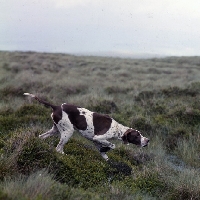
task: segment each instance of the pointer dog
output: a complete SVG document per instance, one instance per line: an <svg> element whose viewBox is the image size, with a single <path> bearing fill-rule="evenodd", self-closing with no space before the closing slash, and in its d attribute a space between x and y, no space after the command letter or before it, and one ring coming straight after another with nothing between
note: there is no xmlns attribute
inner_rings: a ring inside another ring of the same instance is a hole
<svg viewBox="0 0 200 200"><path fill-rule="evenodd" d="M54 123L52 129L38 136L44 139L48 137L56 134L60 131L61 136L60 140L56 148L57 152L64 153L63 148L65 144L73 134L74 130L76 130L82 134L85 137L93 142L99 151L102 157L106 160L108 160L108 156L106 154L108 151L115 148L115 145L108 141L108 140L112 138L116 138L122 140L126 144L132 143L139 146L144 147L148 145L149 139L142 136L140 131L121 125L112 118L107 115L100 114L95 112L92 112L84 108L79 107L71 104L63 103L62 105L58 106L53 105L39 98L33 94L28 93L24 93L24 95L30 96L46 106L52 108L53 112L51 115Z"/></svg>

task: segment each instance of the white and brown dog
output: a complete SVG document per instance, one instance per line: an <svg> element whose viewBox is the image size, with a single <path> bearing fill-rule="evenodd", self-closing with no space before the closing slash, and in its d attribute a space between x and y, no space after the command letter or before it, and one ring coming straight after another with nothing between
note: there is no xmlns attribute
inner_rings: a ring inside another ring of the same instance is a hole
<svg viewBox="0 0 200 200"><path fill-rule="evenodd" d="M100 114L95 112L92 112L84 108L79 107L74 105L64 103L63 105L57 106L51 104L43 100L32 94L24 93L24 95L30 96L34 98L44 105L52 108L53 112L51 115L54 123L52 129L47 132L40 135L39 137L44 139L57 133L60 132L61 136L59 143L56 148L57 152L64 153L63 148L65 144L73 134L74 130L78 131L85 137L93 142L97 148L104 159L108 161L108 157L105 153L110 150L115 148L115 145L108 141L109 139L114 138L118 139L123 140L124 144L128 144L131 143L143 147L147 146L149 142L149 139L141 135L140 131L121 125L112 118L107 115Z"/></svg>

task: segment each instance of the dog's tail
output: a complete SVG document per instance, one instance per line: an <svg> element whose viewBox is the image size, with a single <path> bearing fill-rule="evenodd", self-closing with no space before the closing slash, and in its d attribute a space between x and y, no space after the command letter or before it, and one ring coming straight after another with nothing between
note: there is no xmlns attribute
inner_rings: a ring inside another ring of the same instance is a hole
<svg viewBox="0 0 200 200"><path fill-rule="evenodd" d="M56 106L49 103L39 98L33 94L28 93L24 93L24 95L29 96L35 99L47 107L51 107L53 110L57 107Z"/></svg>

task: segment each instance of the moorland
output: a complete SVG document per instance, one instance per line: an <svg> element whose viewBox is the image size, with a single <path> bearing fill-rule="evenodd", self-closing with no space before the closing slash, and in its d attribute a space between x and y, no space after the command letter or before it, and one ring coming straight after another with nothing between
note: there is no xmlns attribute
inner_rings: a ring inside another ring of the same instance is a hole
<svg viewBox="0 0 200 200"><path fill-rule="evenodd" d="M63 199L126 200L132 199L139 200L155 199L176 200L200 200L200 57L174 57L143 59L115 58L110 57L78 56L63 54L28 52L8 52L0 51L0 199L37 200ZM119 141L114 141L116 149L108 153L111 162L104 161L91 142L76 133L73 136L65 146L64 151L67 155L61 155L54 150L60 138L54 137L43 140L39 139L38 135L52 128L51 110L39 104L34 100L23 96L24 92L32 93L47 101L57 105L66 102L81 106L93 111L109 115L122 124L142 131L143 135L150 138L150 145L145 148L139 148L133 145L124 145Z"/></svg>

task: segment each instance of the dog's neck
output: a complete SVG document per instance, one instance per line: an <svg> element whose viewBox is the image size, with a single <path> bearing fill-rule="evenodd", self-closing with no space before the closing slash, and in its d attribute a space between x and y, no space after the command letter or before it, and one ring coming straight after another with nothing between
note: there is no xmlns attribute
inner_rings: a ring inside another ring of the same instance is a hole
<svg viewBox="0 0 200 200"><path fill-rule="evenodd" d="M117 127L118 137L120 140L122 138L128 129L131 129L129 127L123 126L123 125L118 123Z"/></svg>

